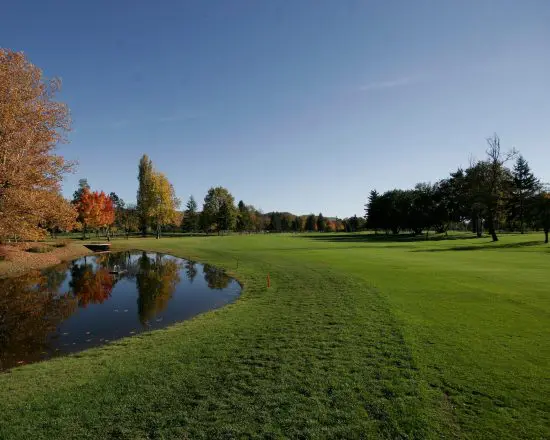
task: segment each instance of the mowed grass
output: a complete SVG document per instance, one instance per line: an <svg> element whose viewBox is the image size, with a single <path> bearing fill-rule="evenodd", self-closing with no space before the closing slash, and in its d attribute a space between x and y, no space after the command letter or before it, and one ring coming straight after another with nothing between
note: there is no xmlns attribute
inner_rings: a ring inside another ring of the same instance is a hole
<svg viewBox="0 0 550 440"><path fill-rule="evenodd" d="M550 438L550 248L541 244L542 235L506 235L496 244L484 239L462 239L439 241L394 241L362 234L309 234L116 240L116 247L158 250L223 266L246 286L238 302L167 329L124 340L72 356L19 368L0 376L0 438L488 438ZM265 287L268 273L272 287Z"/></svg>

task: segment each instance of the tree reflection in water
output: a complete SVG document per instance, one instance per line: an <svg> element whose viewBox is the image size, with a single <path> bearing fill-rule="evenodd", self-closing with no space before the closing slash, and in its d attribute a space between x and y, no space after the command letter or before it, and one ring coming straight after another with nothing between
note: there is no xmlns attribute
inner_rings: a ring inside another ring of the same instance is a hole
<svg viewBox="0 0 550 440"><path fill-rule="evenodd" d="M47 339L49 334L54 331L59 323L71 315L77 309L77 301L71 294L60 294L59 289L66 277L65 272L65 267L50 270L42 274L38 272L33 272L17 278L0 280L0 369L9 368L18 364L21 358L28 362L38 361L48 349Z"/></svg>
<svg viewBox="0 0 550 440"><path fill-rule="evenodd" d="M204 274L204 278L207 283L209 288L214 289L224 289L230 284L231 278L227 276L224 270L215 267L207 264L204 264L203 270Z"/></svg>
<svg viewBox="0 0 550 440"><path fill-rule="evenodd" d="M138 260L139 271L136 275L136 284L138 292L138 312L141 324L146 326L150 319L165 309L175 290L177 285L180 281L180 276L179 272L182 267L181 263L160 254L156 254L154 258L150 258L144 251L142 255Z"/></svg>
<svg viewBox="0 0 550 440"><path fill-rule="evenodd" d="M194 279L196 276L198 272L196 266L197 263L194 261L186 261L185 266L187 279L191 282L189 283L193 283Z"/></svg>
<svg viewBox="0 0 550 440"><path fill-rule="evenodd" d="M190 284L203 270L204 280L210 289L225 289L232 282L224 271L215 267L160 254L140 252L124 252L89 256L40 272L36 271L17 278L0 279L0 371L25 363L33 362L59 354L77 351L129 334L133 334L140 323L145 327L162 327L178 320L180 316L185 319L229 301L233 296L216 295L203 295L207 289L202 281L190 288ZM188 289L171 306L170 313L161 317L180 284ZM128 312L137 305L138 313L121 315L119 311ZM88 310L77 310L88 306Z"/></svg>
<svg viewBox="0 0 550 440"><path fill-rule="evenodd" d="M109 273L109 269L102 267L94 268L94 265L88 264L85 259L83 264L79 264L73 263L71 267L71 280L69 284L72 290L73 294L78 300L79 307L85 307L89 304L100 304L109 298L115 285L117 280L113 275Z"/></svg>

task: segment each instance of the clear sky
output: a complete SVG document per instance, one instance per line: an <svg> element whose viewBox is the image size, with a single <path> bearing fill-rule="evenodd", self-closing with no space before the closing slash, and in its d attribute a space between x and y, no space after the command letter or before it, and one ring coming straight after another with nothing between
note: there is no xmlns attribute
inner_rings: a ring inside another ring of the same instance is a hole
<svg viewBox="0 0 550 440"><path fill-rule="evenodd" d="M114 191L127 201L135 200L137 164L142 153L149 154L158 170L165 172L183 201L191 194L201 201L210 186L226 185L235 196L266 211L277 210L305 214L312 212L343 217L361 213L369 190L412 186L419 181L435 181L474 157L483 157L486 137L497 131L505 148L518 147L542 180L550 181L550 0L371 1L311 0L142 1L38 1L18 0L1 7L0 46L23 51L49 75L63 78L62 100L69 104L74 122L71 143L58 149L66 158L79 160L77 172L66 179L63 192L70 197L80 177L87 177L93 189Z"/></svg>

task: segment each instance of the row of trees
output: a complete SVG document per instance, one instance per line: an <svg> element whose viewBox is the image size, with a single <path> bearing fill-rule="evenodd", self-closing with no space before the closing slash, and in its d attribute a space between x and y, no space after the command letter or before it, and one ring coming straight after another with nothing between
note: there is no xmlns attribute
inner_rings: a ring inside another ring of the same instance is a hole
<svg viewBox="0 0 550 440"><path fill-rule="evenodd" d="M431 230L446 232L451 226L469 228L479 236L487 229L494 242L498 240L497 231L504 229L524 232L526 228L532 229L543 228L547 243L550 226L550 194L538 178L534 176L527 161L514 150L502 152L499 138L496 134L487 140L488 146L485 160L473 161L467 169L459 169L448 177L435 183L420 183L410 190L393 189L380 194L375 190L371 191L365 209L366 227L375 231L382 230L396 234L403 230L409 230L416 234ZM515 163L512 170L506 165L515 158Z"/></svg>
<svg viewBox="0 0 550 440"><path fill-rule="evenodd" d="M182 231L187 232L218 232L226 231L249 232L311 232L315 231L326 232L355 231L362 229L366 221L355 216L347 219L325 218L321 212L317 217L313 214L306 216L299 216L286 212L273 212L265 214L251 205L246 204L241 200L235 207L234 198L228 190L222 187L216 187L209 190L204 200L203 212L198 212L197 202L192 195L187 203L182 220Z"/></svg>

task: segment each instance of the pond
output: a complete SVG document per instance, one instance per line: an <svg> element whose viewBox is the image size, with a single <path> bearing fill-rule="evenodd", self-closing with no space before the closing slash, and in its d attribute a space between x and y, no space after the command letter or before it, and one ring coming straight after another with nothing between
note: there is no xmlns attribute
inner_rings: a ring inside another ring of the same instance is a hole
<svg viewBox="0 0 550 440"><path fill-rule="evenodd" d="M85 257L39 272L34 272L18 278L0 279L0 371L16 366L86 349L149 330L161 328L192 317L200 313L220 307L235 300L239 296L241 289L240 285L219 268L158 253L133 252L105 253Z"/></svg>

